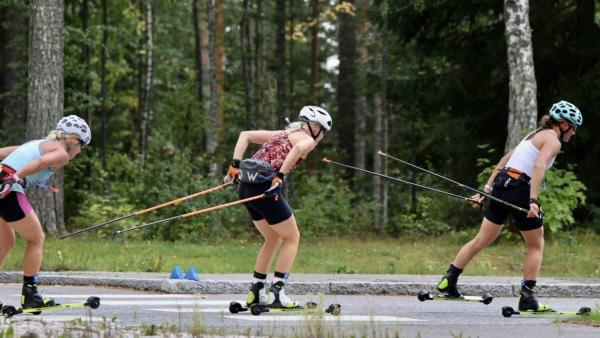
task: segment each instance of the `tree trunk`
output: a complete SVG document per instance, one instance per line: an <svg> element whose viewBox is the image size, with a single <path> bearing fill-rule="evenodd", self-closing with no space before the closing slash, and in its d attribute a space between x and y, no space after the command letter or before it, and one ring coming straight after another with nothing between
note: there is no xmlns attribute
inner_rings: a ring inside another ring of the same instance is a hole
<svg viewBox="0 0 600 338"><path fill-rule="evenodd" d="M55 129L56 123L63 116L64 92L63 74L64 46L63 32L64 28L63 0L32 0L31 4L28 88L28 102L27 139L37 139L44 138L50 130ZM64 232L64 202L62 189L63 185L63 173L62 169L55 174L54 185L60 187L60 192L54 193L49 191L36 188L31 189L28 196L43 226L48 234L58 234Z"/></svg>
<svg viewBox="0 0 600 338"><path fill-rule="evenodd" d="M354 114L354 131L355 135L354 148L354 165L361 168L366 167L366 141L368 112L365 86L360 86L356 89L357 98L356 102L357 110ZM361 43L357 43L357 83L361 84L366 82L366 68L368 61L368 50L364 45L368 38L369 28L369 23L367 20L367 7L365 2L361 1L359 5L358 24L358 32Z"/></svg>
<svg viewBox="0 0 600 338"><path fill-rule="evenodd" d="M219 103L217 91L217 63L216 34L216 21L214 3L215 0L207 0L206 4L207 10L209 41L208 49L209 53L209 76L208 76L210 92L209 105L207 116L208 123L206 129L206 149L207 155L214 157L216 154L216 149L218 145L218 125L217 116L219 108ZM218 173L217 168L218 168L217 163L213 160L210 166L210 170L211 174L215 175Z"/></svg>
<svg viewBox="0 0 600 338"><path fill-rule="evenodd" d="M535 128L537 116L537 86L535 77L531 36L531 30L529 22L529 0L506 0L504 4L505 28L509 73L509 102L508 135L505 147L506 152L515 147L527 132Z"/></svg>
<svg viewBox="0 0 600 338"><path fill-rule="evenodd" d="M201 30L200 25L200 11L199 0L192 0L193 26L194 33L195 53L195 58L194 56L196 70L197 92L197 96L200 106L202 106L203 100L203 83L202 50Z"/></svg>
<svg viewBox="0 0 600 338"><path fill-rule="evenodd" d="M263 33L264 29L263 24L263 4L262 0L256 0L255 30L254 41L255 49L254 68L255 74L254 78L259 80L255 81L255 87L254 91L255 95L255 101L260 109L262 114L267 115L269 108L265 103L266 99L265 92L265 85L267 81L262 81L266 78L265 50L263 38ZM266 127L263 125L257 127L264 128Z"/></svg>
<svg viewBox="0 0 600 338"><path fill-rule="evenodd" d="M25 4L0 5L1 16L0 21L0 54L3 60L3 64L0 69L0 90L3 96L0 100L0 134L3 138L2 145L19 145L25 141L25 133L27 105L27 65L25 61L27 57L27 37L28 29L27 8Z"/></svg>
<svg viewBox="0 0 600 338"><path fill-rule="evenodd" d="M298 109L295 102L294 73L294 66L293 62L294 52L294 41L293 36L292 38L295 16L294 6L295 0L289 0L290 24L289 50L289 64L288 68L289 80L289 96L288 101L287 112L286 116L292 119L294 112Z"/></svg>
<svg viewBox="0 0 600 338"><path fill-rule="evenodd" d="M144 27L140 41L140 48L139 85L138 109L139 129L140 132L139 137L140 161L141 167L144 167L147 156L148 144L148 139L151 115L151 104L153 81L153 7L150 1L146 2L142 0L140 3L140 12L143 17Z"/></svg>
<svg viewBox="0 0 600 338"><path fill-rule="evenodd" d="M245 122L245 129L248 130L252 129L253 104L253 100L251 92L252 88L252 80L251 73L252 75L251 62L250 34L249 11L249 0L243 0L243 14L240 23L240 46L242 66L242 70L244 85Z"/></svg>
<svg viewBox="0 0 600 338"><path fill-rule="evenodd" d="M374 151L373 160L373 171L381 173L383 166L383 161L381 156L377 154L377 151L381 149L383 142L382 138L383 122L382 95L379 91L374 94L374 114L373 147ZM383 224L383 206L381 202L382 192L382 179L378 176L373 176L373 191L374 211L373 228L375 232L379 234L382 232Z"/></svg>
<svg viewBox="0 0 600 338"><path fill-rule="evenodd" d="M382 5L382 23L379 30L378 48L379 52L375 59L375 67L376 73L379 78L379 89L376 93L374 98L375 102L374 107L375 120L374 153L374 171L387 174L386 160L376 153L379 149L387 153L388 145L388 132L389 126L387 108L387 55L389 46L388 39L388 31L387 0ZM380 178L374 180L375 221L374 226L375 232L382 234L388 219L388 186L382 182Z"/></svg>
<svg viewBox="0 0 600 338"><path fill-rule="evenodd" d="M354 123L356 116L357 95L355 86L356 78L356 16L344 13L338 13L338 20L339 25L338 34L338 45L339 67L337 93L338 108L337 121L337 133L340 146L350 163L356 163L354 156ZM354 0L343 0L348 3L354 4Z"/></svg>
<svg viewBox="0 0 600 338"><path fill-rule="evenodd" d="M89 106L89 97L91 96L90 89L91 85L90 76L91 71L90 66L90 47L88 42L90 38L89 35L89 0L83 0L80 11L80 16L82 24L82 29L84 38L83 39L81 54L81 59L85 69L86 74L84 78L85 83L84 88L84 92L86 99L85 106L85 112L81 112L85 117L87 123L91 130L93 127L93 111ZM89 192L92 192L92 178L94 174L93 171L93 163L89 160L86 164L86 169L87 175L82 179L87 182L87 187Z"/></svg>
<svg viewBox="0 0 600 338"><path fill-rule="evenodd" d="M319 92L317 87L318 85L319 70L318 59L318 41L319 19L319 0L311 0L313 25L311 28L311 95L312 103L316 105L320 104Z"/></svg>
<svg viewBox="0 0 600 338"><path fill-rule="evenodd" d="M285 5L287 0L277 0L276 3L276 13L275 13L277 25L276 44L275 58L276 64L277 106L277 111L275 115L276 123L276 127L282 123L284 116L287 116L286 79L286 70L285 35L286 12Z"/></svg>
<svg viewBox="0 0 600 338"><path fill-rule="evenodd" d="M101 107L100 105L101 113L101 158L103 171L106 171L108 167L107 160L107 141L108 119L107 85L106 77L107 73L107 69L106 65L108 56L107 57L108 34L108 15L107 0L102 0L101 7L102 5L102 30L101 63L100 79L101 91ZM103 188L107 186L103 184Z"/></svg>

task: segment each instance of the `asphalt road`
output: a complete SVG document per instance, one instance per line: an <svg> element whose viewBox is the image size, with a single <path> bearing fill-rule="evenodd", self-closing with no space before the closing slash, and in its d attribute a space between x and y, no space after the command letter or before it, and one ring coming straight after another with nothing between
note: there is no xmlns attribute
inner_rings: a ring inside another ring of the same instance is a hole
<svg viewBox="0 0 600 338"><path fill-rule="evenodd" d="M81 323L92 323L95 328L102 327L102 323L115 322L122 329L143 328L147 334L152 324L159 328L155 332L161 334L180 332L201 332L215 335L298 336L330 336L341 337L353 335L377 337L397 336L404 337L600 337L600 329L589 326L559 323L556 317L520 317L504 318L501 314L501 306L511 306L516 308L517 298L496 298L489 306L479 303L440 301L419 302L416 297L400 296L348 296L344 295L326 296L299 296L295 298L303 302L314 301L324 304L339 303L343 307L341 316L285 313L254 315L249 313L229 314L228 305L231 300L242 300L244 295L204 295L161 294L120 289L96 287L43 286L39 289L47 296L51 296L61 303L81 301L92 295L101 297L101 307L95 310L73 309L46 312L38 316L20 315L4 321L4 326L9 325L32 327L31 322L42 320L56 326L58 322L73 323L76 318L82 318ZM600 303L600 299L562 298L542 299L558 310L577 310L584 305L594 309ZM20 284L2 284L0 288L0 300L5 304L19 304Z"/></svg>

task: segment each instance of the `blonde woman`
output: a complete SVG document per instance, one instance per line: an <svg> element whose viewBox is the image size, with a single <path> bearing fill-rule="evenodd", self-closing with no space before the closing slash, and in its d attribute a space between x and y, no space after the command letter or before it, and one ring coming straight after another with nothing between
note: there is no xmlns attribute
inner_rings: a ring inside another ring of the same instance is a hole
<svg viewBox="0 0 600 338"><path fill-rule="evenodd" d="M37 289L39 280L38 273L41 266L45 236L42 226L25 193L25 187L33 185L48 187L46 182L52 176L54 171L66 165L82 151L83 147L89 144L91 140L91 132L85 121L74 115L62 118L58 123L56 129L45 139L30 141L20 146L15 146L0 148L1 171L0 176L0 265L15 244L15 233L19 234L27 243L23 265L23 284L21 302L22 308L34 308L54 305L54 301L41 296Z"/></svg>
<svg viewBox="0 0 600 338"><path fill-rule="evenodd" d="M306 106L301 109L298 122L291 123L285 130L269 131L265 130L245 131L240 133L234 152L228 175L229 179L239 181L239 194L241 199L265 193L269 197L245 203L245 205L256 227L264 238L264 243L257 255L254 274L254 280L246 300L247 305L259 304L277 308L289 308L300 307L299 303L285 295L284 288L293 265L298 249L300 235L293 212L281 192L287 174L298 167L311 151L315 149L326 133L332 129L332 119L325 109L315 106ZM266 285L266 278L273 259L279 249L279 254L274 273L274 279L267 292ZM260 149L249 159L241 161L250 143L262 145Z"/></svg>
<svg viewBox="0 0 600 338"><path fill-rule="evenodd" d="M575 135L576 129L582 125L583 117L578 108L567 101L561 101L554 104L547 115L543 116L537 129L528 134L516 147L501 159L485 185L484 192L530 211L526 214L491 199L478 233L471 241L463 246L451 264L446 274L438 284L438 290L452 297L461 298L461 294L457 287L457 279L472 258L497 238L508 216L511 214L524 239L527 251L524 263L520 294L519 311L552 311L548 305L539 303L535 293L537 281L542 262L544 242L543 214L539 200L540 188L545 172L550 169L561 149L563 142L567 142ZM472 198L480 204L485 197L478 194Z"/></svg>

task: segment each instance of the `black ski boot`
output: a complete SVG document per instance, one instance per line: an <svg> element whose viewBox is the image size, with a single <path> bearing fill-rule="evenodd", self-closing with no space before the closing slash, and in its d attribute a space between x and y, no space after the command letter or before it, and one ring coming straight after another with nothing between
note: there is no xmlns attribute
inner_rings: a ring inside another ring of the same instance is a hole
<svg viewBox="0 0 600 338"><path fill-rule="evenodd" d="M437 286L438 291L451 297L456 298L464 298L458 289L457 284L459 275L464 271L457 268L451 264L447 271L446 275L444 275L440 281Z"/></svg>
<svg viewBox="0 0 600 338"><path fill-rule="evenodd" d="M254 304L267 305L267 300L266 291L264 282L254 282L251 287L247 295L246 299L246 303L247 307L250 307Z"/></svg>
<svg viewBox="0 0 600 338"><path fill-rule="evenodd" d="M22 289L21 306L23 309L30 308L35 308L48 307L57 305L54 300L55 299L49 298L45 298L38 292L37 288L37 284L24 284Z"/></svg>
<svg viewBox="0 0 600 338"><path fill-rule="evenodd" d="M284 287L285 283L282 281L278 281L278 282L271 284L269 291L267 303L270 308L296 308L300 307L300 303L292 300L287 296L285 294Z"/></svg>
<svg viewBox="0 0 600 338"><path fill-rule="evenodd" d="M523 284L520 291L520 297L518 307L519 311L525 311L546 312L546 311L550 312L554 311L549 305L540 303L539 302L535 293L534 287L529 287Z"/></svg>

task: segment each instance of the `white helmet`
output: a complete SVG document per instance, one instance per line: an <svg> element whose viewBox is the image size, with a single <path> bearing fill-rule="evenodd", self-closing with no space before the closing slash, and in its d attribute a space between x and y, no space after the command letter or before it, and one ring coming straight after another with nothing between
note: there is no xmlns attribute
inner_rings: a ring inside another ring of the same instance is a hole
<svg viewBox="0 0 600 338"><path fill-rule="evenodd" d="M319 123L322 127L328 131L330 131L332 127L332 119L328 112L324 109L320 107L316 106L304 106L301 110L299 114L299 119L303 121L308 121L315 122Z"/></svg>
<svg viewBox="0 0 600 338"><path fill-rule="evenodd" d="M91 131L89 127L85 121L81 118L75 115L72 115L61 118L59 122L57 123L56 130L60 131L66 134L72 134L77 135L79 139L87 145L91 142Z"/></svg>

